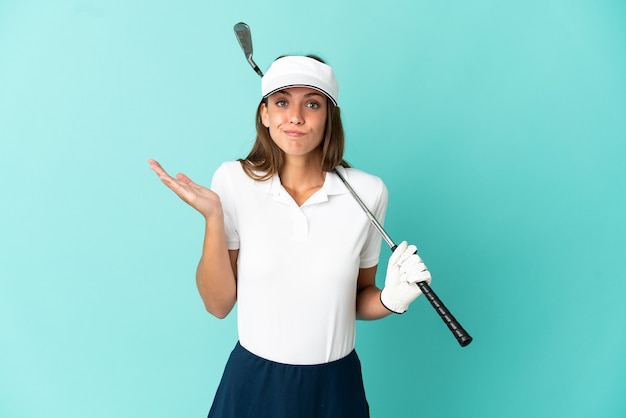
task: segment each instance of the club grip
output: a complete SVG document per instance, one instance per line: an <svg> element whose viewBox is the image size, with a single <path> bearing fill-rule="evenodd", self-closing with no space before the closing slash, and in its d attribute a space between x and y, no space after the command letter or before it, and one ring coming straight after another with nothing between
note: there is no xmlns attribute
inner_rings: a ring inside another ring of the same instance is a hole
<svg viewBox="0 0 626 418"><path fill-rule="evenodd" d="M417 284L424 295L446 324L461 346L464 347L471 343L473 339L458 322L431 288L427 282L418 282Z"/></svg>

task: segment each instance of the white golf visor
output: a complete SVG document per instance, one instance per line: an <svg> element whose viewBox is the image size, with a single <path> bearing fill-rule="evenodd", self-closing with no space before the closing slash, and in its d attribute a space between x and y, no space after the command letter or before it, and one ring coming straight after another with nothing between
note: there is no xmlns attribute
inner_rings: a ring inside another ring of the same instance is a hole
<svg viewBox="0 0 626 418"><path fill-rule="evenodd" d="M322 92L337 106L338 90L338 85L333 71L331 67L312 58L304 56L286 56L275 60L262 78L261 88L263 97L265 98L278 91L286 88L299 86L313 88Z"/></svg>

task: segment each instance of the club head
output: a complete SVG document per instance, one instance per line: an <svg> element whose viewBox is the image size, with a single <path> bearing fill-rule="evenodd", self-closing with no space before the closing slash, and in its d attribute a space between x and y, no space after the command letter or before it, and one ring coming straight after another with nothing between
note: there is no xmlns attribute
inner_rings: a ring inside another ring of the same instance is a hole
<svg viewBox="0 0 626 418"><path fill-rule="evenodd" d="M263 74L252 58L253 52L251 33L249 26L246 23L240 22L234 25L234 31L241 48L247 60L253 69L261 76L263 76Z"/></svg>
<svg viewBox="0 0 626 418"><path fill-rule="evenodd" d="M234 27L235 34L237 38L241 48L247 58L252 56L253 52L252 42L250 29L248 25L242 22L238 22Z"/></svg>

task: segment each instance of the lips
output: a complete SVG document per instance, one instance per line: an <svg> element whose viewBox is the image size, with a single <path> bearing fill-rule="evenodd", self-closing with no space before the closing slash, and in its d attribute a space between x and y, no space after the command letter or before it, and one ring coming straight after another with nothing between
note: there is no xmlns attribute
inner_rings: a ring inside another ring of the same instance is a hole
<svg viewBox="0 0 626 418"><path fill-rule="evenodd" d="M294 130L283 130L284 134L290 137L298 138L304 136L305 134L305 133L300 131Z"/></svg>

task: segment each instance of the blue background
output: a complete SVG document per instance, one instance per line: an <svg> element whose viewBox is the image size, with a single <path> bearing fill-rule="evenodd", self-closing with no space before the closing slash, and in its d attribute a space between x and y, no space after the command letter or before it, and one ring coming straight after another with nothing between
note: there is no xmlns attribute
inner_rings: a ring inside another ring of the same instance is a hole
<svg viewBox="0 0 626 418"><path fill-rule="evenodd" d="M624 261L626 254L626 3L618 0L442 1L199 1L1 1L0 8L0 417L202 417L207 413L227 357L236 340L236 313L221 322L205 312L195 288L194 275L203 233L202 218L168 191L148 168L147 158L158 158L170 172L182 171L206 185L220 162L245 156L254 139L254 111L260 97L260 80L248 66L231 29L241 20L252 26L256 61L264 71L277 55L318 53L336 69L347 138L346 159L357 167L382 177L391 191L386 229L394 239L415 242L433 275L433 287L476 341L461 349L423 297L405 315L358 324L357 342L373 417L622 417L626 415L626 318ZM380 269L383 273L389 250L383 247Z"/></svg>

